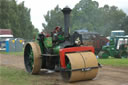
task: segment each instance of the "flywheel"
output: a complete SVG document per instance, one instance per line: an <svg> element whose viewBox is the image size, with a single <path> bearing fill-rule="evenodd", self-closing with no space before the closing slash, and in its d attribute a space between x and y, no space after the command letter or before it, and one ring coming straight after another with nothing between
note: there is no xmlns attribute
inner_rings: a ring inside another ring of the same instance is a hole
<svg viewBox="0 0 128 85"><path fill-rule="evenodd" d="M78 53L67 53L66 56L66 64L67 70L62 70L61 72L62 78L66 81L70 82L83 80L87 80L95 78L98 72L98 63L95 55L93 54L95 53L89 52L80 52Z"/></svg>
<svg viewBox="0 0 128 85"><path fill-rule="evenodd" d="M28 72L32 74L36 74L39 73L41 66L41 61L42 63L41 58L41 52L40 48L38 44L34 42L30 42L26 44L24 51L24 61L25 67L27 71Z"/></svg>

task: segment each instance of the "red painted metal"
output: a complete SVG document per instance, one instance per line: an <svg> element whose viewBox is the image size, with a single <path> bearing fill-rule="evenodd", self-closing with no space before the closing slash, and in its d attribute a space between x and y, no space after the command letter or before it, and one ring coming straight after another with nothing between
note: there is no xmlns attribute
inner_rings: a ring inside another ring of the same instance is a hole
<svg viewBox="0 0 128 85"><path fill-rule="evenodd" d="M94 47L90 46L83 46L81 47L74 47L68 48L60 49L60 58L61 66L62 68L66 68L65 59L65 55L66 53L75 52L79 52L86 51L90 51L94 53L95 52Z"/></svg>

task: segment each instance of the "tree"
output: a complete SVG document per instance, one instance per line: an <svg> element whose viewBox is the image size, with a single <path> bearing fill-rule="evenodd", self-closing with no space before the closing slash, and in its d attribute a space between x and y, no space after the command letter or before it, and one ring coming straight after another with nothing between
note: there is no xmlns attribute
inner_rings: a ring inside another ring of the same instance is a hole
<svg viewBox="0 0 128 85"><path fill-rule="evenodd" d="M63 26L64 21L63 23L64 20L63 19L63 15L61 11L61 10L58 5L53 9L55 10L48 11L46 15L44 15L44 16L46 23L42 23L43 26L45 31L50 32L57 26Z"/></svg>
<svg viewBox="0 0 128 85"><path fill-rule="evenodd" d="M35 28L32 24L30 14L30 9L29 9L24 6L24 2L22 2L19 4L17 4L15 0L0 0L0 28L7 29L11 29L13 32L14 37L20 37L26 39L32 39L34 34L34 30Z"/></svg>
<svg viewBox="0 0 128 85"><path fill-rule="evenodd" d="M73 9L73 13L72 11L73 16L71 17L73 17L72 24L73 22L72 27L72 32L74 30L81 29L85 28L90 31L94 31L96 27L94 27L94 25L96 21L97 20L98 20L96 15L98 15L97 12L98 14L97 9L98 11L98 5L99 7L98 2L90 0L81 0L78 4L77 3Z"/></svg>
<svg viewBox="0 0 128 85"><path fill-rule="evenodd" d="M119 9L115 6L110 7L107 5L106 5L102 8L100 8L101 12L101 16L102 14L101 18L101 22L99 23L101 23L100 27L99 31L100 30L99 32L104 33L102 34L110 35L110 31L113 30L121 30L121 26L122 22L124 19L125 16L126 18L126 15L123 11Z"/></svg>
<svg viewBox="0 0 128 85"><path fill-rule="evenodd" d="M115 30L119 30L123 29L126 30L127 24L127 20L126 16L128 16L121 10L117 8L119 7L114 6L104 5L104 7L99 7L99 6L98 2L90 0L81 0L80 2L76 4L74 8L72 9L71 18L70 32L74 32L74 30L82 29L86 29L90 31L94 31L107 36L110 35L110 31ZM46 28L44 29L49 31L51 30L56 26L61 25L59 26L63 26L63 16L60 8L59 7L58 5L55 9L47 12L47 16L46 14L44 17L47 23L43 23L43 27Z"/></svg>
<svg viewBox="0 0 128 85"><path fill-rule="evenodd" d="M125 31L128 36L128 16L126 16L123 21L121 25L121 30L125 30Z"/></svg>

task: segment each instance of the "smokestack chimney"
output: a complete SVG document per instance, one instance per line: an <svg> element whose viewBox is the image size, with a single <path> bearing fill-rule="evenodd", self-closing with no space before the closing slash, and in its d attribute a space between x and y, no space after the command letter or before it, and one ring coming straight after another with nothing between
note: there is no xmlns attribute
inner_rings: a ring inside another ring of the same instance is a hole
<svg viewBox="0 0 128 85"><path fill-rule="evenodd" d="M65 8L64 7L62 11L64 15L64 35L65 37L69 37L69 31L70 19L70 13L72 10L70 8L66 7Z"/></svg>

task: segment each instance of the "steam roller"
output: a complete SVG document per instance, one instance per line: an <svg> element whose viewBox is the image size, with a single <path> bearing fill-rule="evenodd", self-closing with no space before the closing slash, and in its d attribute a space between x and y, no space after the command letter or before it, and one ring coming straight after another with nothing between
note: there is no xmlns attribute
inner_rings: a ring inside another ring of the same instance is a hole
<svg viewBox="0 0 128 85"><path fill-rule="evenodd" d="M69 35L69 28L70 16L71 9L67 7L62 10L62 11L64 15L64 29L63 31L62 27L58 26L54 28L53 32L50 33L52 34L48 34L44 33L38 34L38 38L34 40L36 41L34 42L30 42L26 43L24 51L24 61L25 67L27 72L31 74L39 74L41 69L46 69L58 71L60 72L63 80L67 82L72 82L84 80L89 80L95 78L98 72L99 65L97 61L96 57L94 53L94 47L88 46L82 46L83 44L82 39L82 35L78 34L80 33L75 32L71 35L70 33Z"/></svg>

